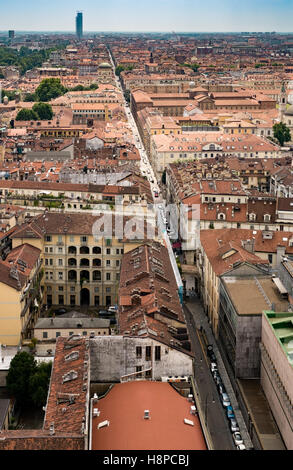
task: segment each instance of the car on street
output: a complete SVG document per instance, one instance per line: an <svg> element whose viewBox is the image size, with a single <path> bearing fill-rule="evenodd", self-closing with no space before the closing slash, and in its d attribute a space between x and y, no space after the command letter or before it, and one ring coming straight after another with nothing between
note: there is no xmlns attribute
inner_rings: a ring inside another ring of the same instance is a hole
<svg viewBox="0 0 293 470"><path fill-rule="evenodd" d="M211 372L213 373L214 371L218 371L218 368L216 363L215 362L211 362L210 367Z"/></svg>
<svg viewBox="0 0 293 470"><path fill-rule="evenodd" d="M157 191L155 191L154 194L155 197L159 197L159 195Z"/></svg>
<svg viewBox="0 0 293 470"><path fill-rule="evenodd" d="M100 310L98 311L100 312L98 312L100 316L103 315L110 315L111 312L107 311L109 310L102 309Z"/></svg>
<svg viewBox="0 0 293 470"><path fill-rule="evenodd" d="M211 352L209 357L210 357L211 362L216 362L217 360L215 355L214 352Z"/></svg>
<svg viewBox="0 0 293 470"><path fill-rule="evenodd" d="M118 309L116 306L110 306L108 309L109 313L110 312L116 313Z"/></svg>
<svg viewBox="0 0 293 470"><path fill-rule="evenodd" d="M232 419L235 418L233 407L230 405L226 407L226 411L228 419Z"/></svg>
<svg viewBox="0 0 293 470"><path fill-rule="evenodd" d="M213 377L216 384L216 386L217 386L222 383L222 380L220 375L216 372L215 372Z"/></svg>
<svg viewBox="0 0 293 470"><path fill-rule="evenodd" d="M63 308L60 308L54 311L56 312L53 312L57 315L63 314L68 312L67 311L67 310Z"/></svg>
<svg viewBox="0 0 293 470"><path fill-rule="evenodd" d="M226 391L226 390L222 382L221 382L216 386L218 387L218 391L220 395L227 392Z"/></svg>
<svg viewBox="0 0 293 470"><path fill-rule="evenodd" d="M241 445L237 445L236 449L237 447L237 450L246 450L246 448L244 444L239 444Z"/></svg>
<svg viewBox="0 0 293 470"><path fill-rule="evenodd" d="M236 419L231 419L230 422L230 428L232 433L237 432L239 431L239 427L237 422Z"/></svg>
<svg viewBox="0 0 293 470"><path fill-rule="evenodd" d="M241 434L238 432L234 432L232 435L235 445L239 445L243 444L243 440Z"/></svg>
<svg viewBox="0 0 293 470"><path fill-rule="evenodd" d="M227 393L224 393L221 396L222 404L225 408L226 407L231 405L229 397Z"/></svg>

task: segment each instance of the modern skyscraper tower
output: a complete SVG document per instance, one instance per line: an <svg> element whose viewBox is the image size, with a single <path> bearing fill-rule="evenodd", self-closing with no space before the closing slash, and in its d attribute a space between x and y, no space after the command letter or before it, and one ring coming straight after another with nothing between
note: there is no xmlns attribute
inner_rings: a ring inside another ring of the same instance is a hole
<svg viewBox="0 0 293 470"><path fill-rule="evenodd" d="M76 35L78 39L81 39L83 35L83 15L81 11L77 12L76 21Z"/></svg>

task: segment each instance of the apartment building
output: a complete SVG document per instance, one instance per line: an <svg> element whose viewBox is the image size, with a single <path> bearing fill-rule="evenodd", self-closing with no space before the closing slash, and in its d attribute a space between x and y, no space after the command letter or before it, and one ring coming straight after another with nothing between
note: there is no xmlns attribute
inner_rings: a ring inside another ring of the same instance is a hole
<svg viewBox="0 0 293 470"><path fill-rule="evenodd" d="M289 306L288 300L279 288L277 283L274 283L270 275L267 275L256 269L240 266L238 266L221 276L219 290L219 314L218 333L219 341L225 357L234 373L234 377L238 379L248 379L259 378L261 366L259 345L261 340L262 332L262 313L265 308L268 308L275 312L280 312L287 311Z"/></svg>
<svg viewBox="0 0 293 470"><path fill-rule="evenodd" d="M34 218L17 229L11 237L13 248L27 242L37 247L41 252L44 270L44 302L49 306L53 305L80 306L104 306L116 304L118 299L118 290L121 260L124 253L144 242L148 236L156 238L155 228L143 221L139 223L137 219L120 215L115 216L110 213L106 215L102 214L96 216L86 213L47 213L34 217Z"/></svg>
<svg viewBox="0 0 293 470"><path fill-rule="evenodd" d="M262 388L267 399L286 447L289 451L293 449L293 397L292 392L293 374L292 361L293 350L292 346L293 342L293 331L292 324L293 316L291 312L284 312L278 313L267 310L263 312L262 319L261 349L261 382Z"/></svg>
<svg viewBox="0 0 293 470"><path fill-rule="evenodd" d="M9 252L5 260L0 262L0 296L1 300L0 317L0 343L12 346L18 346L25 340L31 338L33 326L38 317L43 301L43 263L40 249L32 244L28 242L21 242Z"/></svg>

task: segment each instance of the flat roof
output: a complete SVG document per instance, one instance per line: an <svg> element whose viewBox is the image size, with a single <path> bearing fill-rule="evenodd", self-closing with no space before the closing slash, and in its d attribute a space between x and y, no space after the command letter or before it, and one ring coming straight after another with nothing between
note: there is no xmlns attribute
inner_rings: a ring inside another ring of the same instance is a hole
<svg viewBox="0 0 293 470"><path fill-rule="evenodd" d="M293 313L287 312L281 313L277 313L269 311L263 311L272 328L284 351L287 356L289 362L293 367Z"/></svg>
<svg viewBox="0 0 293 470"><path fill-rule="evenodd" d="M115 384L108 394L92 408L98 408L100 415L92 418L92 450L203 450L207 449L198 416L190 414L190 403L187 398L180 395L169 383L146 381L135 381L125 383ZM98 424L108 420L110 425L97 430ZM150 419L144 419L144 410L149 410ZM193 421L193 426L184 423L184 418Z"/></svg>
<svg viewBox="0 0 293 470"><path fill-rule="evenodd" d="M255 278L244 278L224 276L223 279L226 289L236 309L238 314L251 315L261 314L266 309L270 308L263 294L259 288ZM270 277L256 277L259 283L269 301L275 305L275 311L280 312L287 310L289 304L287 300L283 300L277 288Z"/></svg>

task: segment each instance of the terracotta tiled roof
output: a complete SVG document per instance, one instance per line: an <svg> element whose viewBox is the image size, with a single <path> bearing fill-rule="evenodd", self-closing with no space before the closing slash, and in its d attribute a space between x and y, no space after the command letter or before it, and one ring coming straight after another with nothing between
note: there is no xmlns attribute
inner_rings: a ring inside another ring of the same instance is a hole
<svg viewBox="0 0 293 470"><path fill-rule="evenodd" d="M92 418L92 450L172 450L206 450L206 446L198 416L190 416L190 403L173 388L168 383L145 381L137 381L128 383L116 384L104 399L99 400L99 406L100 414L99 418ZM98 423L106 420L110 422L109 426L97 430ZM149 410L151 419L144 419L144 410ZM192 420L195 425L191 426L184 423L184 419Z"/></svg>

